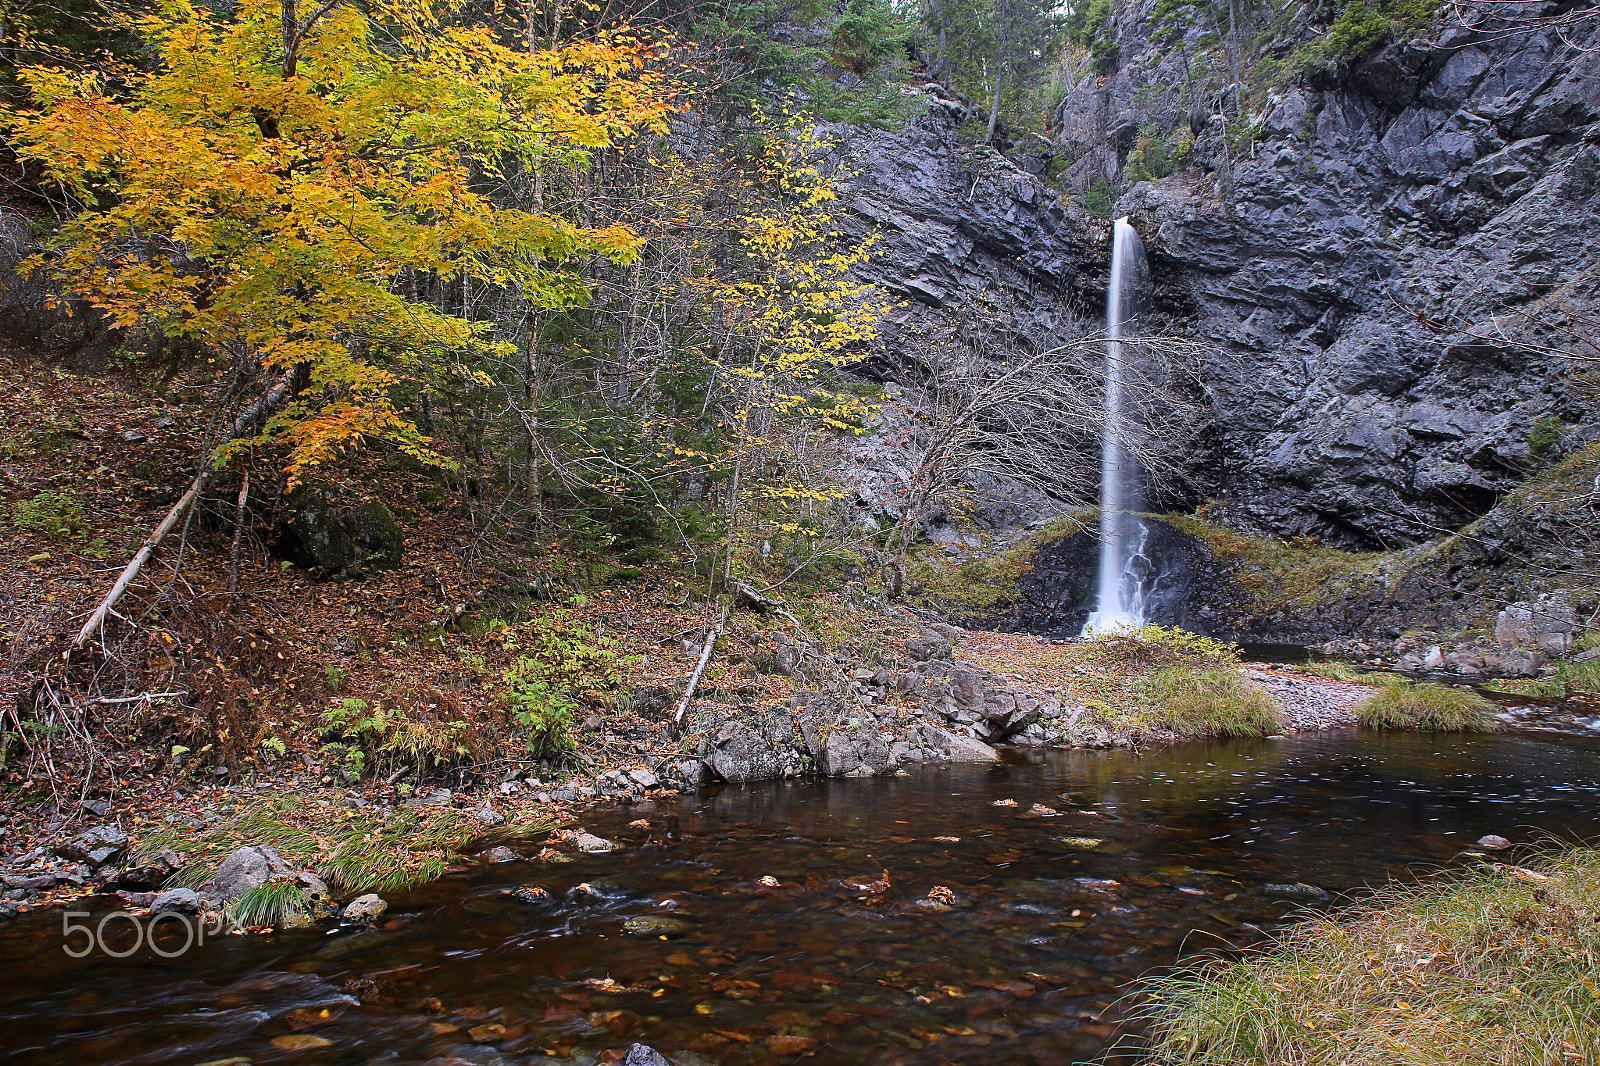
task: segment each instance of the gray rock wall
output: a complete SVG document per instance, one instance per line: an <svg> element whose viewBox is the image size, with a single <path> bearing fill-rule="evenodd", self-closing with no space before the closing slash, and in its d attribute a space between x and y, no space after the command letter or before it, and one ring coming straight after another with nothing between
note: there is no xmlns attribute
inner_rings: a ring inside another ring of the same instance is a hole
<svg viewBox="0 0 1600 1066"><path fill-rule="evenodd" d="M1564 348L1600 317L1592 248L1600 234L1600 35L1592 18L1571 32L1474 33L1458 27L1390 47L1323 87L1290 83L1253 117L1262 132L1250 156L1227 170L1216 122L1204 124L1191 171L1131 188L1118 204L1143 234L1172 325L1207 337L1220 351L1207 373L1219 431L1212 453L1195 457L1196 472L1210 492L1228 501L1235 523L1264 533L1309 533L1349 547L1397 546L1459 528L1539 465L1528 444L1537 418L1574 427L1594 418L1566 383L1567 361L1521 344ZM1104 79L1089 78L1065 98L1057 116L1084 181L1127 153L1144 87L1170 84L1199 27L1154 44L1147 35L1149 2L1118 16L1121 68Z"/></svg>
<svg viewBox="0 0 1600 1066"><path fill-rule="evenodd" d="M1166 118L1198 133L1192 169L1124 192L1116 210L1131 215L1151 254L1157 326L1206 339L1217 350L1204 375L1216 431L1189 460L1197 495L1223 500L1229 521L1250 532L1309 535L1345 547L1401 547L1460 528L1549 459L1530 443L1541 423L1575 443L1600 437L1593 413L1569 385L1567 360L1537 347L1566 348L1600 320L1600 125L1600 33L1593 18L1566 32L1480 33L1439 29L1422 41L1398 43L1318 86L1291 79L1251 116L1260 133L1249 153L1230 163L1221 132L1233 117L1225 95L1197 113ZM929 112L903 132L846 137L831 158L858 236L877 235L873 261L861 274L903 299L885 327L882 357L893 371L954 342L1034 347L1098 326L1106 279L1109 228L997 153L961 144L954 131L970 114L960 102L931 92ZM1181 83L1204 26L1150 38L1148 0L1117 15L1119 67L1106 77L1089 76L1063 100L1056 116L1070 185L1080 193L1096 178L1125 181L1125 158L1155 93Z"/></svg>

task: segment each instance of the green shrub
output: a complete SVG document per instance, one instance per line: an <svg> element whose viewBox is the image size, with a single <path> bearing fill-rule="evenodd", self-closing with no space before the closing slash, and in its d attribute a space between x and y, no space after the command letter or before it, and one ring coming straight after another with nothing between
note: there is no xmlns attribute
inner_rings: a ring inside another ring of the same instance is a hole
<svg viewBox="0 0 1600 1066"><path fill-rule="evenodd" d="M1359 704L1355 710L1358 720L1365 726L1383 728L1475 732L1489 732L1495 728L1494 716L1498 709L1494 703L1470 691L1435 684L1396 680L1385 684L1376 694Z"/></svg>
<svg viewBox="0 0 1600 1066"><path fill-rule="evenodd" d="M1569 430L1566 424L1557 418L1545 416L1535 419L1531 424L1527 439L1531 464L1537 467L1542 467L1558 453L1560 445Z"/></svg>
<svg viewBox="0 0 1600 1066"><path fill-rule="evenodd" d="M420 779L436 768L484 752L485 740L466 720L447 720L421 714L411 715L380 705L372 706L360 698L347 697L321 716L320 724L324 739L319 752L346 781L354 781L369 774L380 775L408 765Z"/></svg>
<svg viewBox="0 0 1600 1066"><path fill-rule="evenodd" d="M1110 219L1115 207L1115 202L1107 182L1102 178L1096 178L1082 198L1081 205L1085 211L1100 218Z"/></svg>
<svg viewBox="0 0 1600 1066"><path fill-rule="evenodd" d="M1302 69L1322 69L1359 62L1398 36L1418 30L1427 25L1438 6L1436 0L1349 0L1321 40L1298 49L1295 59Z"/></svg>
<svg viewBox="0 0 1600 1066"><path fill-rule="evenodd" d="M16 504L14 524L19 529L39 530L59 537L67 538L84 532L87 527L82 506L68 494L55 491L43 491L26 501Z"/></svg>
<svg viewBox="0 0 1600 1066"><path fill-rule="evenodd" d="M575 746L571 733L578 707L564 686L553 686L539 676L540 665L523 657L504 673L505 698L515 722L523 734L525 750L535 758L560 762L569 756Z"/></svg>
<svg viewBox="0 0 1600 1066"><path fill-rule="evenodd" d="M871 74L883 64L901 54L910 35L910 27L893 6L884 0L850 0L828 38L830 50L835 60L862 76Z"/></svg>
<svg viewBox="0 0 1600 1066"><path fill-rule="evenodd" d="M1130 183L1156 180L1166 177L1188 164L1194 142L1187 130L1165 130L1153 120L1142 124L1127 158L1127 176Z"/></svg>
<svg viewBox="0 0 1600 1066"><path fill-rule="evenodd" d="M538 618L512 629L505 640L506 649L521 653L503 675L503 698L523 736L528 753L538 758L560 761L569 759L574 746L571 731L581 705L601 702L622 683L625 668L632 661L619 656L615 642L604 636L572 609L554 608Z"/></svg>
<svg viewBox="0 0 1600 1066"><path fill-rule="evenodd" d="M1278 704L1268 693L1252 685L1233 667L1220 665L1203 668L1182 665L1165 668L1137 686L1136 691L1153 706L1155 719L1175 733L1186 736L1263 736L1275 733L1281 728Z"/></svg>

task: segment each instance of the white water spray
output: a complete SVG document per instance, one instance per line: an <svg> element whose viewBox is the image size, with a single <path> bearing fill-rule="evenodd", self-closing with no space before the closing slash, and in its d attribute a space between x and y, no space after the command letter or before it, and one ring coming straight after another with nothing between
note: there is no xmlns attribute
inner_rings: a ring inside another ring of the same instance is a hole
<svg viewBox="0 0 1600 1066"><path fill-rule="evenodd" d="M1111 270L1107 301L1107 346L1105 366L1106 383L1101 472L1100 548L1095 607L1084 626L1083 635L1136 628L1144 624L1145 596L1153 568L1144 553L1148 529L1133 516L1140 506L1137 461L1124 444L1126 419L1124 408L1128 377L1124 334L1131 331L1142 301L1148 275L1142 242L1126 218L1115 221Z"/></svg>

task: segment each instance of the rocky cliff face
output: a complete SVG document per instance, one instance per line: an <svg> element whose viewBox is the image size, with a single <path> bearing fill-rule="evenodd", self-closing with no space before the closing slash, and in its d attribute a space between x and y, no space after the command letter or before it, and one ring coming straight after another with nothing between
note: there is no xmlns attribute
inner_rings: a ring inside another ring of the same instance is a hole
<svg viewBox="0 0 1600 1066"><path fill-rule="evenodd" d="M901 300L883 325L884 356L895 363L916 364L938 345L1003 343L1027 349L1057 343L1099 325L1108 268L1109 224L1061 205L1058 195L1031 173L991 148L965 143L955 131L973 115L966 104L932 84L921 88L928 100L927 110L900 132L861 136L842 128L822 131L837 136L828 158L833 177L850 212L847 224L856 239L874 238L872 259L857 273Z"/></svg>
<svg viewBox="0 0 1600 1066"><path fill-rule="evenodd" d="M1277 534L1305 533L1351 547L1395 546L1461 527L1536 468L1552 437L1572 445L1598 436L1591 412L1573 392L1562 355L1600 316L1595 249L1600 230L1600 33L1593 18L1566 29L1477 32L1457 26L1387 48L1318 86L1288 81L1253 117L1259 137L1230 164L1219 118L1190 115L1199 134L1190 171L1131 187L1116 205L1142 232L1149 250L1165 324L1205 336L1219 349L1207 375L1219 432L1213 453L1196 457L1197 472L1242 528ZM1057 114L1079 183L1121 171L1144 100L1177 77L1203 27L1156 35L1149 30L1153 3L1139 3L1116 18L1119 70L1080 83Z"/></svg>
<svg viewBox="0 0 1600 1066"><path fill-rule="evenodd" d="M1232 114L1180 116L1197 134L1189 170L1131 186L1116 204L1142 232L1153 264L1156 327L1205 338L1217 352L1204 373L1217 433L1191 461L1199 493L1225 501L1230 522L1248 531L1306 535L1349 548L1399 547L1461 528L1554 455L1600 436L1592 411L1571 386L1569 351L1600 313L1600 49L1600 28L1582 20L1569 28L1477 32L1456 26L1389 46L1355 67L1311 81L1288 79L1250 115L1254 138L1227 137ZM857 233L878 235L869 277L906 300L884 331L888 359L912 362L942 342L1046 344L1097 323L1105 286L1108 230L1018 165L954 136L970 112L958 101L934 93L928 113L901 133L854 140L835 157ZM1154 2L1142 2L1115 17L1118 69L1086 78L1064 100L1057 115L1071 185L1127 184L1126 159L1153 96L1183 81L1205 27L1150 29Z"/></svg>

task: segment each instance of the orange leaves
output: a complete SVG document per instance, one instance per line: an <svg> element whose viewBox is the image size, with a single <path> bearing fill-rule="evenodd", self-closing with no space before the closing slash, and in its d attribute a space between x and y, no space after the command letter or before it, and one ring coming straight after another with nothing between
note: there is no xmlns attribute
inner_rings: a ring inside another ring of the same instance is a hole
<svg viewBox="0 0 1600 1066"><path fill-rule="evenodd" d="M482 176L583 164L588 152L641 130L659 130L672 105L651 45L625 32L533 54L504 47L491 30L429 0L392 0L375 6L298 4L291 34L283 33L281 0L243 0L228 14L178 0L137 21L159 62L124 95L113 97L88 80L41 68L22 72L36 106L9 121L17 151L81 200L83 210L62 230L66 249L51 267L77 292L126 325L138 324L251 353L265 367L304 367L310 388L267 428L294 475L365 439L382 439L425 461L440 461L394 407L391 390L414 372L501 348L484 327L405 296L401 273L515 287L535 307L581 303L587 290L564 262L597 255L623 264L636 257L641 239L622 224L590 229L553 215L507 207L479 191Z"/></svg>

